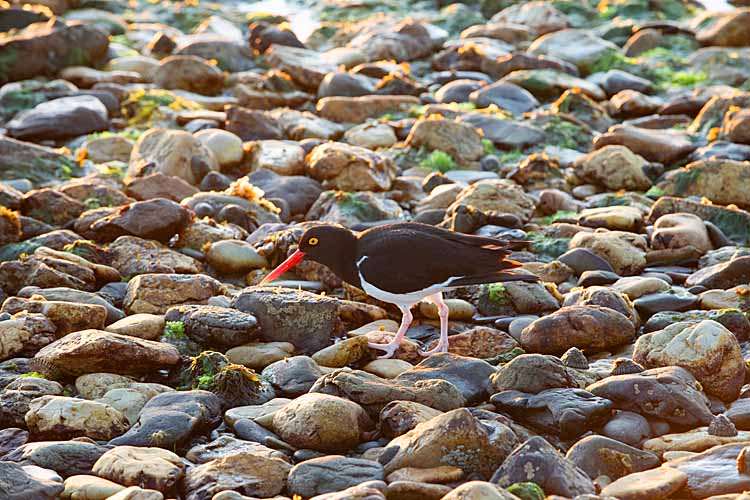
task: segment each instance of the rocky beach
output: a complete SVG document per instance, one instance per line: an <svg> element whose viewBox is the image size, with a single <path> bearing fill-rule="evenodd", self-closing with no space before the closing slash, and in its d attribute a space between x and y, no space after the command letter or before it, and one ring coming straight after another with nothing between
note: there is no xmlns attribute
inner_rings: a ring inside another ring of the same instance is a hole
<svg viewBox="0 0 750 500"><path fill-rule="evenodd" d="M14 0L0 5L0 500L632 500L750 500L750 2L667 0L467 0L463 2L390 0L223 0ZM462 286L445 293L449 314L450 351L425 357L419 353L439 345L439 307L418 302L406 337L390 360L370 344L388 344L399 327L401 310L370 296L313 260L304 261L269 286L259 282L297 249L305 229L335 223L357 232L405 220L512 242L510 258L540 280Z"/></svg>

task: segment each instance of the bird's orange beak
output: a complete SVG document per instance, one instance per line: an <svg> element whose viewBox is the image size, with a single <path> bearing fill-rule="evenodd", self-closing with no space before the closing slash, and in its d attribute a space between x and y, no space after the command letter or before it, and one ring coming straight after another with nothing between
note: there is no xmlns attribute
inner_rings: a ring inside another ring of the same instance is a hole
<svg viewBox="0 0 750 500"><path fill-rule="evenodd" d="M305 253L299 250L297 250L278 266L261 281L258 285L264 285L276 279L281 275L299 263L304 257Z"/></svg>

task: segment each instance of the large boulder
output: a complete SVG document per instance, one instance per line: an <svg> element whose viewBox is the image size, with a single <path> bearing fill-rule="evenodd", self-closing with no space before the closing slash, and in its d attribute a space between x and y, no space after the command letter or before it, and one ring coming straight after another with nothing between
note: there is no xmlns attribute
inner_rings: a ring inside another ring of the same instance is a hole
<svg viewBox="0 0 750 500"><path fill-rule="evenodd" d="M726 401L736 400L745 379L745 363L739 343L733 333L717 322L708 319L697 323L688 323L682 322L667 326L664 330L646 334L638 338L633 355L634 360L648 368L671 366L680 366L692 373L701 384L706 392Z"/></svg>
<svg viewBox="0 0 750 500"><path fill-rule="evenodd" d="M218 163L212 152L198 139L188 132L158 128L153 128L141 135L131 153L128 171L128 175L134 177L140 177L154 173L160 172L168 176L178 177L193 185L198 185L205 174L213 170L218 170Z"/></svg>
<svg viewBox="0 0 750 500"><path fill-rule="evenodd" d="M98 330L84 330L67 335L45 347L36 354L35 358L49 375L78 376L88 373L107 372L126 374L144 374L176 365L180 360L178 351L170 345Z"/></svg>
<svg viewBox="0 0 750 500"><path fill-rule="evenodd" d="M306 159L306 170L310 176L336 189L347 191L388 191L396 175L396 167L390 159L367 149L342 143L330 142L315 147Z"/></svg>
<svg viewBox="0 0 750 500"><path fill-rule="evenodd" d="M62 139L82 135L107 129L109 122L107 109L101 101L95 97L88 95L79 95L55 99L42 103L31 109L19 113L6 125L9 135L21 139Z"/></svg>

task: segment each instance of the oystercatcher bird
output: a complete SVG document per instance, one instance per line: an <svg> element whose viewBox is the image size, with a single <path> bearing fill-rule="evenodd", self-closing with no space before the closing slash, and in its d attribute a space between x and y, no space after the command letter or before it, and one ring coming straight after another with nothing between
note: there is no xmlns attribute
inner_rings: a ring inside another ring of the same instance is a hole
<svg viewBox="0 0 750 500"><path fill-rule="evenodd" d="M304 259L310 259L325 265L343 280L361 289L374 298L394 304L402 311L401 326L389 344L368 344L373 348L386 352L381 358L391 357L399 346L412 320L411 307L422 300L427 300L437 305L440 321L440 339L436 348L420 354L427 356L437 352L446 352L448 348L448 308L443 300L442 291L468 285L514 281L538 282L536 275L512 271L522 265L506 258L510 253L509 242L503 240L464 234L420 223L406 222L375 227L357 234L341 226L327 225L310 228L302 236L297 250L261 281L261 285L269 283Z"/></svg>

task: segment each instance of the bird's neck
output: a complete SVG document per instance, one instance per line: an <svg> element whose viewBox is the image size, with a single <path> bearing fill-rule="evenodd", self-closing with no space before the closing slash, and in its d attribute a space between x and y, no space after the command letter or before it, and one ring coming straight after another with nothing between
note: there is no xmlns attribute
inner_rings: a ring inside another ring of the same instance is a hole
<svg viewBox="0 0 750 500"><path fill-rule="evenodd" d="M350 284L360 288L362 286L360 281L359 274L356 264L358 254L356 245L346 245L337 256L337 258L328 263L324 263L340 278Z"/></svg>

